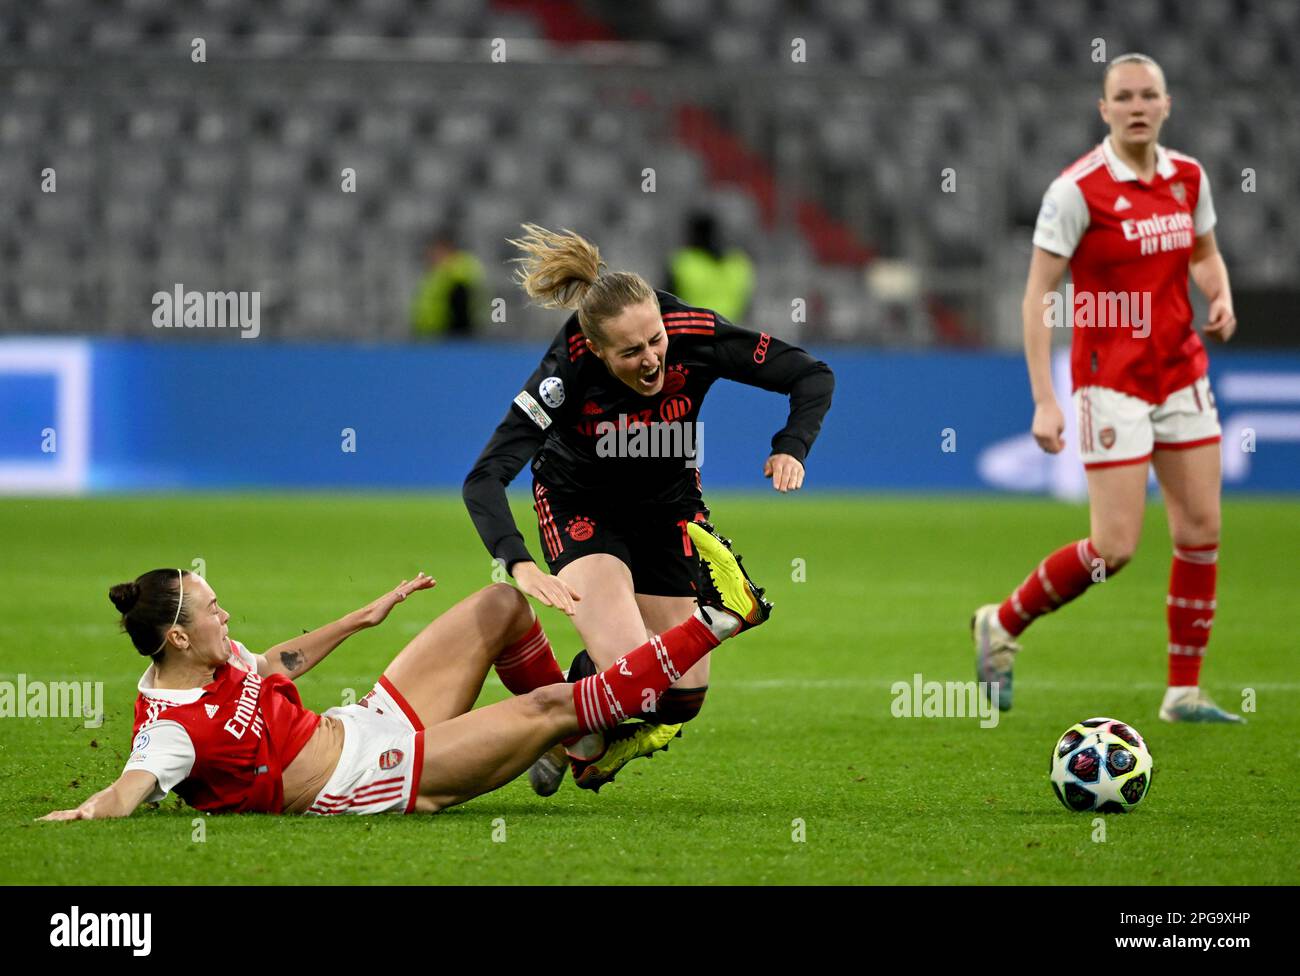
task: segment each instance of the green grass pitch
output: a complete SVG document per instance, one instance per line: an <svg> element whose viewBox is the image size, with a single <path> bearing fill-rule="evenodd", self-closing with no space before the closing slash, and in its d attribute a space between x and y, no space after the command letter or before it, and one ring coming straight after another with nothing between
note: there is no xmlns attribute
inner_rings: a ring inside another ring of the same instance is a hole
<svg viewBox="0 0 1300 976"><path fill-rule="evenodd" d="M191 811L173 797L122 822L34 824L49 809L73 806L117 775L128 751L134 687L144 662L117 631L106 588L150 568L205 559L207 577L232 615L230 632L256 650L352 610L421 568L439 578L439 587L397 608L384 626L354 637L300 682L305 703L319 711L339 703L346 688L364 691L421 623L489 580L491 566L457 497L306 495L153 497L0 501L0 680L103 680L106 723L89 730L77 719L0 718L0 882L46 884L839 883L1294 884L1300 881L1296 807L1300 777L1300 688L1295 653L1300 507L1295 501L1232 499L1226 507L1218 618L1202 683L1225 705L1238 709L1248 688L1256 703L1247 727L1167 727L1155 717L1165 675L1164 597L1170 556L1162 508L1152 504L1142 548L1128 569L1028 632L1016 676L1016 708L990 729L971 719L894 718L891 708L894 681L973 679L968 619L975 605L1001 598L1048 550L1085 533L1086 509L1043 500L936 497L711 495L714 515L777 605L771 624L720 649L706 709L668 753L630 766L598 796L566 786L548 801L534 797L523 780L434 817L208 817L199 843ZM1098 714L1125 719L1143 731L1155 757L1154 786L1134 814L1105 817L1102 842L1090 815L1070 814L1053 797L1047 778L1049 749L1068 724ZM559 614L542 612L563 667L580 644ZM523 496L515 502L520 525L533 525ZM483 701L506 694L491 677Z"/></svg>

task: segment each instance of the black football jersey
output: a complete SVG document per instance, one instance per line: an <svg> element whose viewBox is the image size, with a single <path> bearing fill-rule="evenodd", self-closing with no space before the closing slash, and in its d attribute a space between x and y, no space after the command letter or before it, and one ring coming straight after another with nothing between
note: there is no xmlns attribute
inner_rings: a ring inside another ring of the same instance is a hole
<svg viewBox="0 0 1300 976"><path fill-rule="evenodd" d="M661 392L645 397L612 375L601 360L588 350L574 312L516 397L465 481L463 495L473 521L490 553L510 564L531 558L510 512L504 489L530 461L534 478L554 493L594 494L630 505L675 505L699 490L699 462L706 453L698 421L704 397L717 379L729 379L789 396L790 410L786 425L771 438L772 451L805 460L830 406L834 382L830 367L798 348L767 334L741 329L711 310L686 306L671 293L656 292L668 341Z"/></svg>

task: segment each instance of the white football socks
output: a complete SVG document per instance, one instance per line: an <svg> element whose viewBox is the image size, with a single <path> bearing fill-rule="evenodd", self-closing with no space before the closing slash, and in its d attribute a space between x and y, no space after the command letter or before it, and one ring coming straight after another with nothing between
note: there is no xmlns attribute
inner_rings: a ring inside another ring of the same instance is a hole
<svg viewBox="0 0 1300 976"><path fill-rule="evenodd" d="M741 621L731 613L714 607L707 610L702 606L698 606L693 615L696 619L703 623L720 642L725 640L736 633L740 629Z"/></svg>
<svg viewBox="0 0 1300 976"><path fill-rule="evenodd" d="M602 755L606 747L604 734L600 732L594 732L583 736L576 742L571 745L566 745L566 752L569 757L582 761L592 760Z"/></svg>

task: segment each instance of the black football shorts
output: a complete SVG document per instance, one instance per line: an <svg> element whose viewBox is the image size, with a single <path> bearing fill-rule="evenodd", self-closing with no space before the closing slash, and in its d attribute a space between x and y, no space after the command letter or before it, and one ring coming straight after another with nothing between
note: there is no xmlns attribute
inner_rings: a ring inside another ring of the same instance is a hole
<svg viewBox="0 0 1300 976"><path fill-rule="evenodd" d="M552 575L574 560L593 553L606 553L616 556L630 568L636 594L694 597L697 559L686 525L691 521L706 521L710 512L701 499L687 499L684 506L659 506L635 503L619 512L581 495L557 492L534 480L533 493L542 549Z"/></svg>

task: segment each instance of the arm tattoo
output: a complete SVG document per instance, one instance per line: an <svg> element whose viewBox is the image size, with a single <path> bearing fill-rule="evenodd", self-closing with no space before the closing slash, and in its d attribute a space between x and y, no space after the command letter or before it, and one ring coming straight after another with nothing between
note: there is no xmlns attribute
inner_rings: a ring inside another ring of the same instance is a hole
<svg viewBox="0 0 1300 976"><path fill-rule="evenodd" d="M282 666L289 672L294 672L303 666L304 662L302 652L295 650L281 651L280 657Z"/></svg>

